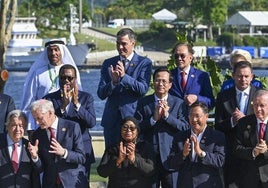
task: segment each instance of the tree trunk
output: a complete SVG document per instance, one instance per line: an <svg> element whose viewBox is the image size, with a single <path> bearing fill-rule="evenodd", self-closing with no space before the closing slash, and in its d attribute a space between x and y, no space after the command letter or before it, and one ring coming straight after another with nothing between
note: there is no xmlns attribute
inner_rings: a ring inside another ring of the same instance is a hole
<svg viewBox="0 0 268 188"><path fill-rule="evenodd" d="M2 94L7 78L7 76L5 68L5 56L7 48L7 46L11 38L11 33L13 25L15 20L17 5L17 0L1 0L0 19L0 74L0 91Z"/></svg>

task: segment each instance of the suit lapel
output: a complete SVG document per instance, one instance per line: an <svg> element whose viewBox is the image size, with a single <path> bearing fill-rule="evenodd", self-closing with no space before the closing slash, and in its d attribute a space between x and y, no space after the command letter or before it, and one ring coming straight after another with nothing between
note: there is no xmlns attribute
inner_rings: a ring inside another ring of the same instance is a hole
<svg viewBox="0 0 268 188"><path fill-rule="evenodd" d="M187 92L192 84L193 84L193 82L195 78L195 69L191 66L189 71L189 75L188 75L185 89L185 93L187 93Z"/></svg>
<svg viewBox="0 0 268 188"><path fill-rule="evenodd" d="M129 63L129 66L125 72L129 75L131 75L138 63L139 63L137 54L134 52L134 55Z"/></svg>
<svg viewBox="0 0 268 188"><path fill-rule="evenodd" d="M64 123L62 123L63 119L59 118L57 129L57 141L60 143L62 143L64 137L67 130Z"/></svg>

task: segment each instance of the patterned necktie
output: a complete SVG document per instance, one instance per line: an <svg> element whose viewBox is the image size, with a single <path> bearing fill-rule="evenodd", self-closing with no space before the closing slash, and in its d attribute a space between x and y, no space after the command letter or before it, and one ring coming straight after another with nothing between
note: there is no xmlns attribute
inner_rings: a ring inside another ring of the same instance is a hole
<svg viewBox="0 0 268 188"><path fill-rule="evenodd" d="M264 139L265 129L265 124L263 123L259 123L259 139Z"/></svg>
<svg viewBox="0 0 268 188"><path fill-rule="evenodd" d="M181 87L184 93L185 90L186 82L186 72L182 71L180 72L181 78Z"/></svg>
<svg viewBox="0 0 268 188"><path fill-rule="evenodd" d="M161 100L158 100L159 110L159 119L161 119L164 115L164 109L161 107L159 107L163 105L162 102L163 104L163 100L159 99Z"/></svg>
<svg viewBox="0 0 268 188"><path fill-rule="evenodd" d="M52 140L52 138L56 139L54 129L51 127L48 128L48 129L50 132L50 143ZM61 180L59 174L58 174L56 178L56 183L57 185L61 185Z"/></svg>
<svg viewBox="0 0 268 188"><path fill-rule="evenodd" d="M123 59L122 61L124 65L125 69L125 72L128 68L129 66L129 62L130 63L128 59Z"/></svg>
<svg viewBox="0 0 268 188"><path fill-rule="evenodd" d="M48 129L50 132L50 143L52 140L52 138L56 139L55 134L53 128L49 127Z"/></svg>
<svg viewBox="0 0 268 188"><path fill-rule="evenodd" d="M12 154L11 158L13 167L15 173L17 173L19 164L18 165L19 160L17 148L18 148L18 143L14 143L13 147Z"/></svg>

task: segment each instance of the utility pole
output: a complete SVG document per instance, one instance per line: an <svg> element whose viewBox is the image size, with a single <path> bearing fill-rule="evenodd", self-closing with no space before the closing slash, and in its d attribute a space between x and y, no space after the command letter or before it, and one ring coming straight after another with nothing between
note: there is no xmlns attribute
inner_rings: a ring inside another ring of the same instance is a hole
<svg viewBox="0 0 268 188"><path fill-rule="evenodd" d="M79 0L79 33L82 33L82 0Z"/></svg>

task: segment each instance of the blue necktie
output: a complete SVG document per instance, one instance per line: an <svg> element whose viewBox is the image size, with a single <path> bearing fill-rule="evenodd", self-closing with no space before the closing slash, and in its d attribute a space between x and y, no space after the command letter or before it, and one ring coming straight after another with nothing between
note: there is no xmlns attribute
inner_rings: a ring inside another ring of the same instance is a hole
<svg viewBox="0 0 268 188"><path fill-rule="evenodd" d="M246 107L246 101L247 103L246 98L246 94L244 92L240 92L239 97L239 107L240 111L244 113L245 115Z"/></svg>

